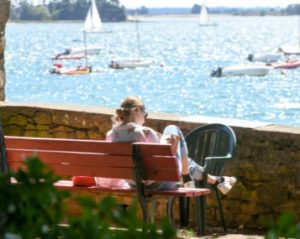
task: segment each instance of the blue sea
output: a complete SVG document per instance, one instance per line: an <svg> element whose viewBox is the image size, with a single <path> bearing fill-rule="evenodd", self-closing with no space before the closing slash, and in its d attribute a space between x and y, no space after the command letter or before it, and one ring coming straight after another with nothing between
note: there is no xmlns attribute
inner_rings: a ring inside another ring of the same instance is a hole
<svg viewBox="0 0 300 239"><path fill-rule="evenodd" d="M185 17L157 17L141 18L138 25L140 37L140 47L142 56L153 60L153 64L147 68L115 70L107 67L113 58L124 57L136 57L138 53L136 30L136 24L132 22L116 23L104 23L105 29L113 32L101 34L89 34L87 38L88 45L102 45L104 49L100 55L91 57L87 62L93 66L94 71L88 75L60 75L50 74L49 70L53 64L51 57L69 47L83 46L82 22L65 23L8 23L6 27L6 46L5 57L6 79L6 99L10 102L30 102L68 104L86 106L98 106L116 108L125 96L134 95L142 97L149 112L162 112L193 116L197 115L259 121L300 127L300 68L282 71L273 69L266 77L251 77L247 76L219 78L212 78L209 73L218 67L247 63L246 59L249 53L265 51L276 51L282 44L299 44L299 18L294 16L266 17L213 16L213 20L218 25L214 27L198 27L197 16ZM82 60L59 62L67 66L75 66L86 63Z"/></svg>

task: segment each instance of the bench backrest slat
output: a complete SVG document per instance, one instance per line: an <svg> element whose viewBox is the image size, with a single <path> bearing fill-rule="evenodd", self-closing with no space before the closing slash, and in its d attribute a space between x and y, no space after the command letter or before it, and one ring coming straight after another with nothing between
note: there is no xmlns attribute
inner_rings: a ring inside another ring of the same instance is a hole
<svg viewBox="0 0 300 239"><path fill-rule="evenodd" d="M100 140L87 140L75 139L49 138L29 137L5 136L5 142L7 148L32 149L38 149L62 151L69 151L88 152L111 153L123 155L131 155L132 153L131 143L114 143L106 141Z"/></svg>

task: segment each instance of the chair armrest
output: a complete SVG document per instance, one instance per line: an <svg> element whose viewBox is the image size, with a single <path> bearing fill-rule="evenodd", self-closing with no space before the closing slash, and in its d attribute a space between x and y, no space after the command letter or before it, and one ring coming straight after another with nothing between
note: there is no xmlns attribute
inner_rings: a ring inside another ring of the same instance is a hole
<svg viewBox="0 0 300 239"><path fill-rule="evenodd" d="M232 153L231 155L230 153L225 156L218 156L206 157L205 159L204 170L206 173L210 172L211 168L212 161L213 162L219 162L226 161L232 159Z"/></svg>

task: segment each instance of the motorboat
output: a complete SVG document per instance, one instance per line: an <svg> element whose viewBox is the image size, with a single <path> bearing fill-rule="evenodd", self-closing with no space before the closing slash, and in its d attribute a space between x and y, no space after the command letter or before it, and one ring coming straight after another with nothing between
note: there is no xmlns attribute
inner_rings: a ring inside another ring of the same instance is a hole
<svg viewBox="0 0 300 239"><path fill-rule="evenodd" d="M215 70L212 71L211 74L212 77L217 77L236 76L246 76L244 75L251 76L263 76L267 75L272 67L263 65L235 65L237 66L219 67Z"/></svg>
<svg viewBox="0 0 300 239"><path fill-rule="evenodd" d="M279 52L275 52L273 53L252 53L248 55L247 59L251 62L258 62L271 63L275 62L279 60L279 58L283 56L283 54Z"/></svg>
<svg viewBox="0 0 300 239"><path fill-rule="evenodd" d="M72 60L70 59L79 60L87 57L83 54L69 54L65 55L57 54L56 56L51 58L53 60Z"/></svg>
<svg viewBox="0 0 300 239"><path fill-rule="evenodd" d="M87 55L96 55L100 53L104 48L101 46L88 46L86 47L82 47L66 48L63 52L59 53L54 57L51 58L54 59L63 58L66 59L78 59L78 57L83 58Z"/></svg>
<svg viewBox="0 0 300 239"><path fill-rule="evenodd" d="M112 60L109 66L111 68L118 69L129 68L146 67L150 66L152 64L152 60L138 58L136 59L118 59Z"/></svg>

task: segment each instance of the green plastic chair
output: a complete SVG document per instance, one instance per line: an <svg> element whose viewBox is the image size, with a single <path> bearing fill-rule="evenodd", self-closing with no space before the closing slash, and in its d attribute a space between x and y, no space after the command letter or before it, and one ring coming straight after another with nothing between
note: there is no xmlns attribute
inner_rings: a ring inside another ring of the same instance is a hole
<svg viewBox="0 0 300 239"><path fill-rule="evenodd" d="M200 165L203 166L205 171L203 180L196 182L196 187L208 187L207 183L207 174L219 176L221 175L226 162L234 158L236 150L236 137L232 128L226 125L217 123L213 123L198 127L191 132L185 137L189 152L189 157L191 158ZM205 206L206 204L205 197L200 197L196 199L196 210L201 214L197 222L199 234L205 234ZM180 201L180 215L181 225L185 225L188 221L189 201L181 198ZM220 198L220 194L216 186L209 185L215 193L216 199L218 204L219 214L224 230L227 231L227 227L225 222L222 204Z"/></svg>
<svg viewBox="0 0 300 239"><path fill-rule="evenodd" d="M6 148L4 138L4 130L2 126L1 119L0 121L0 172L8 172L8 166L6 152Z"/></svg>

